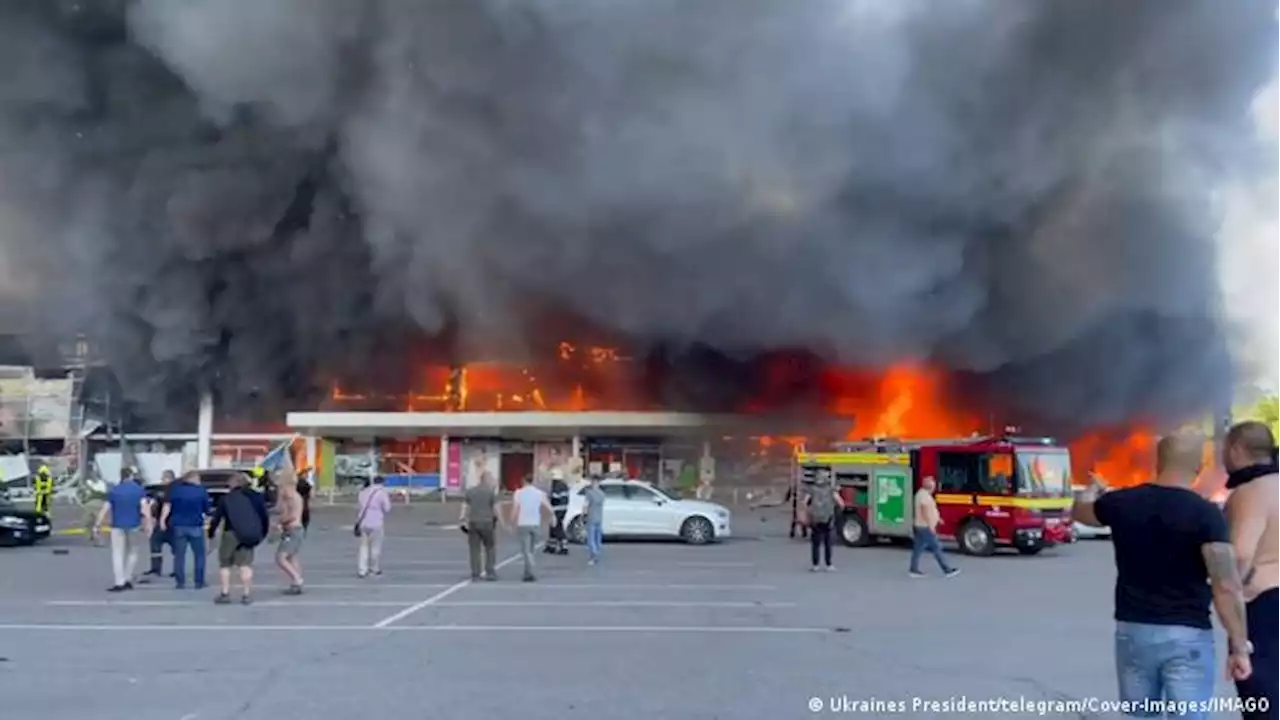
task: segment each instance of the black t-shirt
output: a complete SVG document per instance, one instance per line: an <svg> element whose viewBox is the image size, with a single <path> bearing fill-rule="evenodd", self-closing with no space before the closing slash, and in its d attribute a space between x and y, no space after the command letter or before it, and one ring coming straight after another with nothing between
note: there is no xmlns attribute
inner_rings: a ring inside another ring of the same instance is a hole
<svg viewBox="0 0 1280 720"><path fill-rule="evenodd" d="M1144 485L1107 493L1097 499L1094 508L1098 520L1111 528L1117 572L1115 591L1115 619L1119 621L1163 625L1176 625L1209 629L1212 594L1201 546L1209 542L1229 542L1225 516L1218 507L1191 490L1159 485Z"/></svg>

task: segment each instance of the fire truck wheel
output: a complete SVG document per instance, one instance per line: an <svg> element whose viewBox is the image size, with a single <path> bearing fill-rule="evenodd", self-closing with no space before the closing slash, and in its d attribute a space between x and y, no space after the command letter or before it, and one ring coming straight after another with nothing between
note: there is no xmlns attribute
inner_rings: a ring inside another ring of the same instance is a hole
<svg viewBox="0 0 1280 720"><path fill-rule="evenodd" d="M964 523L957 535L958 543L962 552L969 555L982 556L991 556L995 550L995 540L994 535L989 526L980 520L973 519Z"/></svg>
<svg viewBox="0 0 1280 720"><path fill-rule="evenodd" d="M704 517L694 516L685 520L680 529L680 535L688 544L695 545L707 544L714 539L715 532L711 522Z"/></svg>
<svg viewBox="0 0 1280 720"><path fill-rule="evenodd" d="M846 546L853 547L867 546L871 540L864 520L856 513L845 513L840 524L839 533L841 540Z"/></svg>
<svg viewBox="0 0 1280 720"><path fill-rule="evenodd" d="M578 516L571 521L566 529L569 541L575 544L585 544L587 532L585 522L582 516Z"/></svg>

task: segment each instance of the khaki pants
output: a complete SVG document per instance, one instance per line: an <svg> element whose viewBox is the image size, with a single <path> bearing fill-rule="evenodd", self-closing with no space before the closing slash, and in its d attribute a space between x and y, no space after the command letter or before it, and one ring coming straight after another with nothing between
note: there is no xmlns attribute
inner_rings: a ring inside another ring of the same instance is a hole
<svg viewBox="0 0 1280 720"><path fill-rule="evenodd" d="M473 578L481 576L481 556L483 553L483 565L485 574L491 576L496 574L495 561L496 542L495 523L483 524L485 525L468 526L468 544L471 574Z"/></svg>
<svg viewBox="0 0 1280 720"><path fill-rule="evenodd" d="M377 573L381 571L380 564L385 531L383 527L375 528L361 528L361 533L359 538L358 559L358 574L363 576L371 572Z"/></svg>
<svg viewBox="0 0 1280 720"><path fill-rule="evenodd" d="M139 529L129 529L111 528L110 537L113 573L116 587L134 582L141 548L145 538Z"/></svg>

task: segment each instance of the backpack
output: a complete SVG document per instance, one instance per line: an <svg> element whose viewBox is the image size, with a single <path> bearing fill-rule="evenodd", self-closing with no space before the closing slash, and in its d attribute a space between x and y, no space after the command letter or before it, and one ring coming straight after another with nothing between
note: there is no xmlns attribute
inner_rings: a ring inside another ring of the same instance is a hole
<svg viewBox="0 0 1280 720"><path fill-rule="evenodd" d="M244 491L234 491L227 494L223 502L223 511L229 528L235 536L239 546L246 548L253 548L262 543L265 538L265 534L262 521L252 501Z"/></svg>
<svg viewBox="0 0 1280 720"><path fill-rule="evenodd" d="M830 522L834 515L835 503L832 495L833 489L827 485L816 485L811 488L811 492L808 513L811 522L818 523Z"/></svg>

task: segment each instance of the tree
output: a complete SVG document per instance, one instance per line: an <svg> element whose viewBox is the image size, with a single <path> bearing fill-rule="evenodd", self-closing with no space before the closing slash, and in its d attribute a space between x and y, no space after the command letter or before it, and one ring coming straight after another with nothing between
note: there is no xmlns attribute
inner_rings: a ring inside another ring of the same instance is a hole
<svg viewBox="0 0 1280 720"><path fill-rule="evenodd" d="M1256 401L1250 404L1234 407L1232 413L1232 422L1239 422L1249 420L1256 420L1267 424L1272 431L1273 435L1280 435L1280 398L1276 395L1266 395L1261 397Z"/></svg>

